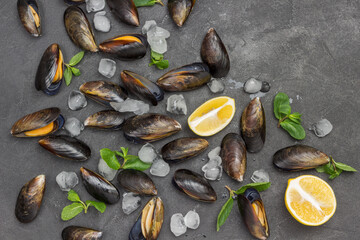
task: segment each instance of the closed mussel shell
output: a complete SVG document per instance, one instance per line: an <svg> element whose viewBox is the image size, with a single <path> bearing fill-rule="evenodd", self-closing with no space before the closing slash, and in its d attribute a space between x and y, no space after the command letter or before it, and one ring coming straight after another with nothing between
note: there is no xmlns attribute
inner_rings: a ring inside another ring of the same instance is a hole
<svg viewBox="0 0 360 240"><path fill-rule="evenodd" d="M279 150L274 154L273 159L273 164L278 168L285 171L294 171L305 170L315 168L325 164L329 163L330 159L328 155L315 148L309 146L303 145L293 145L295 146L290 146Z"/></svg>
<svg viewBox="0 0 360 240"><path fill-rule="evenodd" d="M129 234L129 240L146 240L142 233L141 224L142 214L140 214L140 215L133 226Z"/></svg>
<svg viewBox="0 0 360 240"><path fill-rule="evenodd" d="M91 115L84 121L84 126L89 127L101 129L118 130L120 130L122 125L124 121L124 117L123 114L117 111L113 110L104 110L99 112L98 112Z"/></svg>
<svg viewBox="0 0 360 240"><path fill-rule="evenodd" d="M38 175L23 186L18 196L15 209L15 214L18 220L23 223L28 223L35 219L37 215L41 205L45 189L45 175Z"/></svg>
<svg viewBox="0 0 360 240"><path fill-rule="evenodd" d="M109 7L112 13L116 16L123 22L127 24L135 26L139 26L140 24L138 13L137 9L133 1L134 0L106 0L107 4Z"/></svg>
<svg viewBox="0 0 360 240"><path fill-rule="evenodd" d="M161 152L162 157L166 162L171 163L177 163L196 156L203 152L208 146L209 144L207 140L201 138L183 137L185 138L180 138L172 141L168 143L162 147Z"/></svg>
<svg viewBox="0 0 360 240"><path fill-rule="evenodd" d="M261 102L259 97L257 97L252 100L244 110L241 117L240 127L242 136L245 142L247 151L253 153L259 152L262 149L265 142L266 132L266 128L265 113Z"/></svg>
<svg viewBox="0 0 360 240"><path fill-rule="evenodd" d="M182 27L185 22L190 14L193 7L196 1L197 0L168 0L168 8L170 15L177 26Z"/></svg>
<svg viewBox="0 0 360 240"><path fill-rule="evenodd" d="M180 169L175 172L173 179L173 183L177 189L183 192L190 197L196 200L200 201L209 202L213 202L217 200L217 196L215 191L210 184L204 177L197 173L191 171L187 169Z"/></svg>
<svg viewBox="0 0 360 240"><path fill-rule="evenodd" d="M130 92L138 97L143 100L146 100L150 102L155 106L157 105L159 101L163 100L164 96L164 93L162 89L154 83L148 79L140 75L130 71L125 70L121 72L121 79L123 83L125 88Z"/></svg>
<svg viewBox="0 0 360 240"><path fill-rule="evenodd" d="M147 40L145 36L140 34L123 34L125 35L120 35L104 41L99 45L99 49L103 52L113 55L121 60L134 60L139 59L145 56L147 51L148 44Z"/></svg>
<svg viewBox="0 0 360 240"><path fill-rule="evenodd" d="M40 12L36 0L18 0L17 3L17 8L19 17L22 23L25 28L32 36L37 37L41 36L41 21Z"/></svg>
<svg viewBox="0 0 360 240"><path fill-rule="evenodd" d="M223 139L221 145L220 158L221 156L224 171L232 178L240 182L243 181L243 177L245 173L246 169L246 149L245 144L243 140L239 134L233 133L228 133Z"/></svg>
<svg viewBox="0 0 360 240"><path fill-rule="evenodd" d="M166 91L176 92L177 91L188 91L196 89L204 85L210 81L211 77L209 70L206 64L200 63L194 63L192 64L186 65L172 70L160 77L157 81L157 85Z"/></svg>
<svg viewBox="0 0 360 240"><path fill-rule="evenodd" d="M203 40L201 48L201 57L204 63L208 65L210 72L212 76L218 78L225 77L228 73L230 69L230 59L224 44L214 28L210 28Z"/></svg>
<svg viewBox="0 0 360 240"><path fill-rule="evenodd" d="M118 190L114 185L104 178L98 174L88 169L81 167L80 170L83 183L88 193L98 200L102 201L109 204L113 204L119 201L120 197L120 194Z"/></svg>
<svg viewBox="0 0 360 240"><path fill-rule="evenodd" d="M134 193L146 195L157 195L157 190L155 185L149 176L145 173L144 172L132 169L124 169L118 174L117 179L121 187L122 187L126 190Z"/></svg>
<svg viewBox="0 0 360 240"><path fill-rule="evenodd" d="M153 142L164 138L174 134L181 130L181 125L177 121L172 118L168 116L159 114L151 113L141 115L132 117L126 120L124 124L122 129L126 138L130 141L137 143Z"/></svg>
<svg viewBox="0 0 360 240"><path fill-rule="evenodd" d="M69 226L65 228L64 228L62 232L62 239L65 240L100 240L102 237L103 233L100 231L89 228L77 226Z"/></svg>
<svg viewBox="0 0 360 240"><path fill-rule="evenodd" d="M258 239L264 240L268 238L270 234L268 223L264 206L261 198L259 193L256 189L252 188L248 188L243 194L238 195L237 199L239 210L242 216L243 220L249 231L252 235Z"/></svg>
<svg viewBox="0 0 360 240"><path fill-rule="evenodd" d="M120 86L108 81L91 81L85 83L81 85L79 89L83 93L88 97L103 105L108 106L110 106L110 102L123 102L127 97L127 93Z"/></svg>
<svg viewBox="0 0 360 240"><path fill-rule="evenodd" d="M62 135L57 136L48 136L39 140L39 144L45 149L55 155L59 157L76 161L84 161L90 158L91 154L90 148L83 142L73 137Z"/></svg>
<svg viewBox="0 0 360 240"><path fill-rule="evenodd" d="M18 120L12 127L11 132L12 135L18 137L35 137L44 136L55 132L63 126L65 120L60 113L60 108L47 108L27 115Z"/></svg>
<svg viewBox="0 0 360 240"><path fill-rule="evenodd" d="M64 22L66 30L68 34L71 39L76 45L84 50L92 52L97 52L98 48L95 41L92 29L85 14L82 9L76 6L69 6L66 10L64 14Z"/></svg>

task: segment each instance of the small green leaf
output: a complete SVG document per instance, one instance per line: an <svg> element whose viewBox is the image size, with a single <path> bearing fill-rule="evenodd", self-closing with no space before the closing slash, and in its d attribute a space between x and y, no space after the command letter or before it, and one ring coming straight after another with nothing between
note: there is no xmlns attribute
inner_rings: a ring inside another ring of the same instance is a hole
<svg viewBox="0 0 360 240"><path fill-rule="evenodd" d="M231 212L231 211L233 207L233 203L234 201L232 197L230 195L230 197L227 201L223 206L221 210L218 215L217 222L217 231L219 231L221 226L223 225Z"/></svg>
<svg viewBox="0 0 360 240"><path fill-rule="evenodd" d="M139 159L139 157L131 155L129 155L126 157L126 161L125 164L121 167L124 169L133 169L141 171L143 171L149 168L150 168L151 164L147 163L144 162Z"/></svg>
<svg viewBox="0 0 360 240"><path fill-rule="evenodd" d="M116 154L121 157L124 158L124 156L122 152L116 151L115 152Z"/></svg>
<svg viewBox="0 0 360 240"><path fill-rule="evenodd" d="M285 115L289 115L291 112L291 106L286 104L282 104L281 106L280 104L278 111L283 114Z"/></svg>
<svg viewBox="0 0 360 240"><path fill-rule="evenodd" d="M281 92L277 94L274 99L274 113L276 118L280 120L281 119L285 117L287 115L280 111L280 108L285 108L282 106L287 106L290 107L290 110L291 112L291 108L289 102L289 100L288 96L284 93Z"/></svg>
<svg viewBox="0 0 360 240"><path fill-rule="evenodd" d="M84 209L83 205L80 203L73 203L63 208L61 215L61 219L64 221L67 221L73 218L83 211Z"/></svg>
<svg viewBox="0 0 360 240"><path fill-rule="evenodd" d="M291 121L290 119L285 119L284 121L280 123L280 126L284 129L294 138L298 140L301 140L305 138L306 134L304 129L301 125Z"/></svg>
<svg viewBox="0 0 360 240"><path fill-rule="evenodd" d="M344 171L353 172L357 172L357 170L348 165L344 164L345 163L335 162L335 165L337 169L340 169Z"/></svg>
<svg viewBox="0 0 360 240"><path fill-rule="evenodd" d="M333 180L333 179L337 177L341 174L342 170L340 170L342 169L338 170L329 176L329 179Z"/></svg>
<svg viewBox="0 0 360 240"><path fill-rule="evenodd" d="M107 148L104 148L100 150L100 154L102 159L106 162L109 167L115 170L121 169L120 168L121 166L117 158L116 157L115 152Z"/></svg>
<svg viewBox="0 0 360 240"><path fill-rule="evenodd" d="M324 166L320 166L316 168L315 168L317 172L321 173L325 172Z"/></svg>
<svg viewBox="0 0 360 240"><path fill-rule="evenodd" d="M332 164L330 162L327 164L323 165L324 169L324 172L330 175L334 174L335 172L335 171Z"/></svg>
<svg viewBox="0 0 360 240"><path fill-rule="evenodd" d="M80 70L74 67L71 67L71 69L72 73L76 76L80 76L81 74Z"/></svg>
<svg viewBox="0 0 360 240"><path fill-rule="evenodd" d="M70 68L68 67L67 67L64 72L64 77L66 85L69 86L71 82L72 78L72 72Z"/></svg>
<svg viewBox="0 0 360 240"><path fill-rule="evenodd" d="M92 201L91 200L87 200L86 203L86 205L92 206L96 208L99 212L104 213L106 209L106 204L102 202Z"/></svg>
<svg viewBox="0 0 360 240"><path fill-rule="evenodd" d="M128 153L128 150L130 149L122 147L121 148L121 149L123 153L123 154L125 158Z"/></svg>
<svg viewBox="0 0 360 240"><path fill-rule="evenodd" d="M136 7L141 7L152 6L156 4L156 3L160 3L158 4L163 5L162 1L160 0L133 0Z"/></svg>
<svg viewBox="0 0 360 240"><path fill-rule="evenodd" d="M161 61L157 62L159 63L155 63L158 69L162 70L165 69L169 67L169 61L167 60L163 60Z"/></svg>
<svg viewBox="0 0 360 240"><path fill-rule="evenodd" d="M288 116L289 119L294 122L298 124L301 124L302 120L301 119L301 114L300 114L296 112L297 113L293 113Z"/></svg>
<svg viewBox="0 0 360 240"><path fill-rule="evenodd" d="M84 51L82 51L78 53L72 57L69 63L70 66L74 66L78 64L82 59L84 56Z"/></svg>
<svg viewBox="0 0 360 240"><path fill-rule="evenodd" d="M163 55L159 53L155 52L151 50L151 58L152 58L157 61L159 61L163 60Z"/></svg>
<svg viewBox="0 0 360 240"><path fill-rule="evenodd" d="M68 200L69 200L73 202L78 202L80 201L80 197L79 196L74 190L70 190L68 193L68 198L67 196Z"/></svg>
<svg viewBox="0 0 360 240"><path fill-rule="evenodd" d="M242 194L247 190L245 189L252 188L253 188L260 192L261 191L263 191L267 189L271 186L271 183L269 182L260 182L258 183L251 183L241 187L241 188L234 192L238 195L241 194Z"/></svg>

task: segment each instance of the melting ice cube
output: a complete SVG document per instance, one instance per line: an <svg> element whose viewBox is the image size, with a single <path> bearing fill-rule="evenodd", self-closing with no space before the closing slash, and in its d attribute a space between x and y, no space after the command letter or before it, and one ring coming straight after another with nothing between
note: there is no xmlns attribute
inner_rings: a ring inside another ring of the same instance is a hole
<svg viewBox="0 0 360 240"><path fill-rule="evenodd" d="M199 227L200 223L200 219L199 214L195 211L191 210L185 215L184 220L185 225L189 228L193 229L197 229Z"/></svg>
<svg viewBox="0 0 360 240"><path fill-rule="evenodd" d="M106 13L105 11L103 11L96 13L94 16L94 26L96 30L103 32L109 32L111 27L110 21L106 16L105 17Z"/></svg>
<svg viewBox="0 0 360 240"><path fill-rule="evenodd" d="M187 107L185 99L183 95L181 94L178 95L174 94L176 95L171 95L167 100L167 111L174 114L179 114L186 115L187 113Z"/></svg>
<svg viewBox="0 0 360 240"><path fill-rule="evenodd" d="M101 175L106 179L109 181L112 181L115 177L117 173L117 170L110 168L105 161L101 158L100 159L98 165L98 170L100 175Z"/></svg>
<svg viewBox="0 0 360 240"><path fill-rule="evenodd" d="M148 143L144 144L140 150L139 149L138 155L141 161L145 162L146 163L153 163L154 161L158 156L157 152L155 148L152 144Z"/></svg>
<svg viewBox="0 0 360 240"><path fill-rule="evenodd" d="M99 63L99 65L98 70L100 74L108 78L109 78L113 77L116 71L116 62L110 59L106 58L102 58Z"/></svg>
<svg viewBox="0 0 360 240"><path fill-rule="evenodd" d="M84 126L82 122L81 122L76 118L73 117L66 120L64 125L64 129L69 132L69 134L73 137L79 136L82 130L84 130Z"/></svg>
<svg viewBox="0 0 360 240"><path fill-rule="evenodd" d="M172 233L177 237L185 233L187 229L187 227L186 227L183 215L180 213L176 213L172 215L170 223L170 228Z"/></svg>
<svg viewBox="0 0 360 240"><path fill-rule="evenodd" d="M268 182L270 181L269 176L269 174L263 169L258 170L254 171L254 172L251 177L251 180L256 183L261 182Z"/></svg>
<svg viewBox="0 0 360 240"><path fill-rule="evenodd" d="M140 207L141 203L141 197L131 192L127 193L125 193L123 194L122 205L123 212L128 215L130 214Z"/></svg>
<svg viewBox="0 0 360 240"><path fill-rule="evenodd" d="M56 181L62 191L69 191L77 185L79 181L77 176L75 172L69 172L63 171L56 176Z"/></svg>
<svg viewBox="0 0 360 240"><path fill-rule="evenodd" d="M86 98L83 93L82 93L79 91L73 90L70 94L68 98L68 107L72 110L76 111L81 109L87 106L87 102Z"/></svg>

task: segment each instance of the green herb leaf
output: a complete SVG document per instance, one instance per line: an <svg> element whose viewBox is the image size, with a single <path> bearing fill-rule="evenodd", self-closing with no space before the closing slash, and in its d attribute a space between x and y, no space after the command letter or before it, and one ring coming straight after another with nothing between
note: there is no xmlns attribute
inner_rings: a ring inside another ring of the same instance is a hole
<svg viewBox="0 0 360 240"><path fill-rule="evenodd" d="M151 64L150 62L149 66L156 65L158 69L165 69L169 67L169 62L170 61L162 59L165 57L161 54L157 53L153 51L151 51Z"/></svg>
<svg viewBox="0 0 360 240"><path fill-rule="evenodd" d="M80 76L81 74L80 70L74 67L71 67L71 69L72 73L76 76Z"/></svg>
<svg viewBox="0 0 360 240"><path fill-rule="evenodd" d="M80 203L73 203L63 208L61 215L61 219L64 221L67 221L73 218L83 211L84 209L83 205Z"/></svg>
<svg viewBox="0 0 360 240"><path fill-rule="evenodd" d="M106 209L106 204L102 202L93 201L89 200L87 200L86 203L86 205L95 207L99 212L104 213Z"/></svg>
<svg viewBox="0 0 360 240"><path fill-rule="evenodd" d="M122 152L116 151L115 152L115 153L123 158L124 158L124 156Z"/></svg>
<svg viewBox="0 0 360 240"><path fill-rule="evenodd" d="M141 7L152 6L156 4L157 3L158 3L163 6L164 5L161 0L133 0L136 7Z"/></svg>
<svg viewBox="0 0 360 240"><path fill-rule="evenodd" d="M150 168L151 164L147 163L144 162L140 160L138 156L131 155L127 155L126 157L126 161L122 167L124 169L133 169L141 171L143 171L149 168Z"/></svg>
<svg viewBox="0 0 360 240"><path fill-rule="evenodd" d="M329 178L330 179L332 180L337 177L341 174L342 170L340 170L342 169L338 170L330 175Z"/></svg>
<svg viewBox="0 0 360 240"><path fill-rule="evenodd" d="M320 166L316 168L315 168L317 172L321 173L325 172L324 166Z"/></svg>
<svg viewBox="0 0 360 240"><path fill-rule="evenodd" d="M231 212L233 206L234 201L231 195L230 197L227 201L223 206L221 210L218 215L217 222L217 231L219 231L221 226L223 225Z"/></svg>
<svg viewBox="0 0 360 240"><path fill-rule="evenodd" d="M128 153L128 150L130 149L122 147L121 148L121 149L123 153L123 154L125 158Z"/></svg>
<svg viewBox="0 0 360 240"><path fill-rule="evenodd" d="M253 188L260 192L261 191L263 191L267 189L271 186L271 183L269 182L260 182L258 183L251 183L241 187L241 188L234 192L238 195L241 194L242 194L247 190L245 189L252 188Z"/></svg>
<svg viewBox="0 0 360 240"><path fill-rule="evenodd" d="M285 113L285 114L282 112L288 112L284 110L290 107L290 110L291 112L291 108L289 103L289 99L287 95L284 93L280 92L275 96L274 103L274 113L276 118L280 120L280 119L284 118L287 114Z"/></svg>
<svg viewBox="0 0 360 240"><path fill-rule="evenodd" d="M291 106L289 105L284 104L280 105L278 110L281 114L288 115L291 113Z"/></svg>
<svg viewBox="0 0 360 240"><path fill-rule="evenodd" d="M121 169L120 168L121 166L117 158L116 157L115 152L107 148L104 148L100 150L100 154L102 159L106 162L109 167L115 170Z"/></svg>
<svg viewBox="0 0 360 240"><path fill-rule="evenodd" d="M66 85L69 86L71 82L72 78L72 72L70 68L68 67L67 67L64 72L64 76Z"/></svg>
<svg viewBox="0 0 360 240"><path fill-rule="evenodd" d="M301 119L301 114L297 113L293 113L289 115L288 118L292 121L298 124L301 124L302 120Z"/></svg>
<svg viewBox="0 0 360 240"><path fill-rule="evenodd" d="M70 190L68 193L68 200L69 200L73 202L80 202L80 198L79 196L74 190Z"/></svg>
<svg viewBox="0 0 360 240"><path fill-rule="evenodd" d="M294 138L298 140L301 140L305 138L306 134L304 129L301 125L294 122L289 119L285 119L284 121L280 123L280 126L284 129Z"/></svg>
<svg viewBox="0 0 360 240"><path fill-rule="evenodd" d="M161 60L163 61L158 61L160 62L156 63L157 68L161 70L165 69L169 67L169 61L167 60Z"/></svg>
<svg viewBox="0 0 360 240"><path fill-rule="evenodd" d="M339 169L340 169L344 171L353 172L357 172L357 170L348 165L344 164L345 163L335 162L334 160L336 168Z"/></svg>
<svg viewBox="0 0 360 240"><path fill-rule="evenodd" d="M156 61L160 61L163 60L163 54L158 53L151 50L151 58Z"/></svg>
<svg viewBox="0 0 360 240"><path fill-rule="evenodd" d="M82 59L84 56L84 51L82 51L76 54L76 55L72 57L69 63L69 65L73 67L74 66L78 64Z"/></svg>

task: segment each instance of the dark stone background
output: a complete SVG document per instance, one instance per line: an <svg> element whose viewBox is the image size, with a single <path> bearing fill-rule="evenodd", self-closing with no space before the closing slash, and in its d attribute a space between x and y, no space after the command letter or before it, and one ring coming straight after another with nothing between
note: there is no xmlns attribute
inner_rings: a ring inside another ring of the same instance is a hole
<svg viewBox="0 0 360 240"><path fill-rule="evenodd" d="M147 20L154 19L173 34L168 40L169 50L164 56L170 61L170 69L200 60L200 44L209 27L215 27L227 47L231 60L231 71L225 80L227 88L223 94L212 94L207 87L194 91L183 93L188 103L189 113L206 100L219 95L226 95L236 99L237 112L230 125L217 135L208 138L211 149L219 145L224 135L229 132L238 132L240 114L251 98L240 89L232 89L229 79L243 82L252 76L271 82L272 90L262 99L267 117L267 134L265 147L259 154L248 154L248 166L244 184L249 183L252 171L262 168L269 172L272 184L271 188L262 193L270 225L271 239L359 239L359 174L343 174L333 181L327 180L327 175L312 170L298 173L282 173L273 168L271 160L273 153L279 149L296 143L285 131L278 129L272 111L272 99L278 91L286 92L294 101L292 105L293 109L303 114L307 137L302 143L316 147L333 156L336 160L360 169L358 158L360 135L358 119L360 98L358 97L360 68L359 34L360 2L353 0L330 1L308 0L299 1L219 0L198 0L184 28L177 28L169 17L166 7L139 8L141 26ZM61 0L38 0L42 10L43 37L33 38L25 31L18 18L15 0L0 2L1 42L0 47L1 88L0 86L1 107L0 182L0 220L0 239L60 239L61 230L68 225L80 225L104 230L104 239L126 239L129 232L141 208L129 216L123 214L120 203L108 207L103 215L92 209L86 214L82 214L67 223L60 220L61 209L70 203L55 182L56 175L63 170L79 172L81 165L96 170L99 157L99 150L104 147L116 149L122 146L130 146L130 153L136 154L140 146L127 143L121 132L105 132L86 129L79 138L89 144L93 152L91 159L84 163L76 163L58 158L44 151L37 143L37 139L23 139L12 137L9 132L13 123L24 115L44 108L58 106L65 117L76 117L82 121L91 114L104 108L90 100L86 109L75 112L67 108L67 97L71 91L87 81L105 79L96 71L102 54L87 54L79 66L83 75L74 79L68 88L64 83L58 96L49 97L34 89L34 79L37 67L44 50L53 42L59 43L67 60L79 50L68 38L63 23L63 16L66 6ZM217 234L216 229L217 214L226 200L221 197L226 191L224 186L228 185L235 189L242 185L231 180L225 173L220 182L211 182L219 197L217 203L209 204L194 201L177 191L171 184L171 177L177 168L190 168L200 173L205 153L196 158L172 167L169 175L164 178L153 177L165 206L165 219L159 239L175 239L169 228L171 214L179 212L185 215L188 210L195 209L201 216L201 226L196 230L191 230L177 239L251 239L235 206L228 220ZM288 179L303 174L314 174L328 181L337 195L338 208L332 219L321 227L306 227L294 220L287 211L284 204L284 194ZM36 220L28 224L19 224L14 215L14 207L19 190L28 180L41 173L47 174L47 187L41 210ZM111 81L118 82L120 71L125 69L132 70L154 81L165 72L147 66L149 59L148 55L143 59L133 62L117 61L117 72ZM94 32L98 43L117 34L140 32L141 28L125 26L108 13L113 27L109 33ZM334 130L327 137L320 139L306 129L324 116L334 124ZM187 116L171 115L182 123L184 131L154 144L158 148L173 139L183 136L194 136L186 124ZM92 199L80 183L75 189L83 199ZM165 113L166 94L165 100L157 107L151 107L152 112ZM94 13L87 15L91 23ZM142 205L148 200L143 198Z"/></svg>

